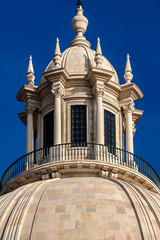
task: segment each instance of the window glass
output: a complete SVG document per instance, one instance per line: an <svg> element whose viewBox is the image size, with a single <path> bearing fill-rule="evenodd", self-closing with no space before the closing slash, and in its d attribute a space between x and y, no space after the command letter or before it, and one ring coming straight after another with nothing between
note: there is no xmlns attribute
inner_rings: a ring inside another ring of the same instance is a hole
<svg viewBox="0 0 160 240"><path fill-rule="evenodd" d="M105 132L105 145L111 146L115 147L115 115L110 112L106 110L104 112L104 126L105 130L104 128Z"/></svg>
<svg viewBox="0 0 160 240"><path fill-rule="evenodd" d="M71 139L72 143L86 143L86 106L84 105L75 105L71 107Z"/></svg>

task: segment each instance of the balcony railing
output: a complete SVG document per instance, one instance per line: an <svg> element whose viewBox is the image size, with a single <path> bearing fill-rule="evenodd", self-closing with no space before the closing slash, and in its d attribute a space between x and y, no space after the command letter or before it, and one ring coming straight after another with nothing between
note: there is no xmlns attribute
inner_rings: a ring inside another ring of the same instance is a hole
<svg viewBox="0 0 160 240"><path fill-rule="evenodd" d="M89 160L118 165L124 166L129 168L146 176L152 181L160 188L160 179L158 175L151 165L141 158L136 155L115 147L97 144L91 143L77 143L75 144L70 143L66 144L55 145L51 147L39 149L23 156L10 165L3 175L1 181L1 189L3 189L6 184L12 179L23 172L46 163L56 163L61 162L85 160Z"/></svg>

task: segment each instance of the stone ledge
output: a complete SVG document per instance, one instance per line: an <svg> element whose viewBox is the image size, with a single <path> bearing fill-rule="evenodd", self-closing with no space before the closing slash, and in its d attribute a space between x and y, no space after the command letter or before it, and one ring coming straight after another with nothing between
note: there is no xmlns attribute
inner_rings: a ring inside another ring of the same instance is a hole
<svg viewBox="0 0 160 240"><path fill-rule="evenodd" d="M79 161L52 163L44 164L33 168L20 174L13 179L3 188L2 193L3 194L14 190L21 186L37 181L41 180L45 180L53 178L79 177L80 176L86 177L95 176L105 178L110 178L121 179L127 182L130 182L143 187L152 191L156 193L160 193L160 191L156 185L152 181L142 174L131 169L125 166L108 163L104 163L91 160L87 159L89 160Z"/></svg>

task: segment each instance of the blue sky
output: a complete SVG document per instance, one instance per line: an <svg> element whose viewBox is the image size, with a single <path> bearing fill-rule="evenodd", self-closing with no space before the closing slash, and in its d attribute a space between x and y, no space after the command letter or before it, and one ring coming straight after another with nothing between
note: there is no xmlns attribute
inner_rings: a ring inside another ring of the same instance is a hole
<svg viewBox="0 0 160 240"><path fill-rule="evenodd" d="M154 0L150 1L146 0L134 0L94 1L89 1L83 0L84 15L89 19L89 25L85 36L91 43L92 47L95 51L97 37L100 37L103 55L110 61L117 71L121 84L126 82L123 77L126 59L126 54L129 53L131 58L131 63L134 77L133 80L141 89L144 94L144 98L137 101L135 107L138 109L144 110L144 114L137 126L137 130L134 139L134 150L136 154L143 158L153 166L160 176L160 157L159 153L160 145L160 91L160 56L160 0ZM0 163L0 178L5 169L15 160L25 154L26 148L26 129L16 113L24 111L24 104L16 101L16 95L23 84L26 84L26 74L28 63L29 55L32 54L35 73L35 84L39 85L42 73L45 69L47 65L53 57L56 37L59 36L61 51L64 51L75 36L71 23L72 18L75 14L76 4L76 0L61 1L49 0L44 1L32 0L25 1L15 0L16 1L7 0L1 2L0 27L0 64L1 82L0 107L1 111L0 124L0 144L1 148Z"/></svg>

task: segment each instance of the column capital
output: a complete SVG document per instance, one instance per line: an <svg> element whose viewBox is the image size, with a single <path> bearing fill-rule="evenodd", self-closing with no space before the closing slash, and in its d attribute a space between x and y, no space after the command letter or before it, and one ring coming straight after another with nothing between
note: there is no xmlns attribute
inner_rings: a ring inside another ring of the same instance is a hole
<svg viewBox="0 0 160 240"><path fill-rule="evenodd" d="M123 111L124 109L125 114L131 112L129 113L133 113L135 109L134 107L135 103L133 102L131 103L130 103L127 105L123 106Z"/></svg>
<svg viewBox="0 0 160 240"><path fill-rule="evenodd" d="M35 108L31 106L27 105L26 104L24 112L26 112L28 114L33 114L35 112Z"/></svg>
<svg viewBox="0 0 160 240"><path fill-rule="evenodd" d="M94 94L96 97L103 97L104 93L104 89L100 88L97 87L96 89L95 87Z"/></svg>
<svg viewBox="0 0 160 240"><path fill-rule="evenodd" d="M52 90L51 91L55 98L60 98L64 96L64 92L60 87L56 88L56 89L52 87Z"/></svg>

